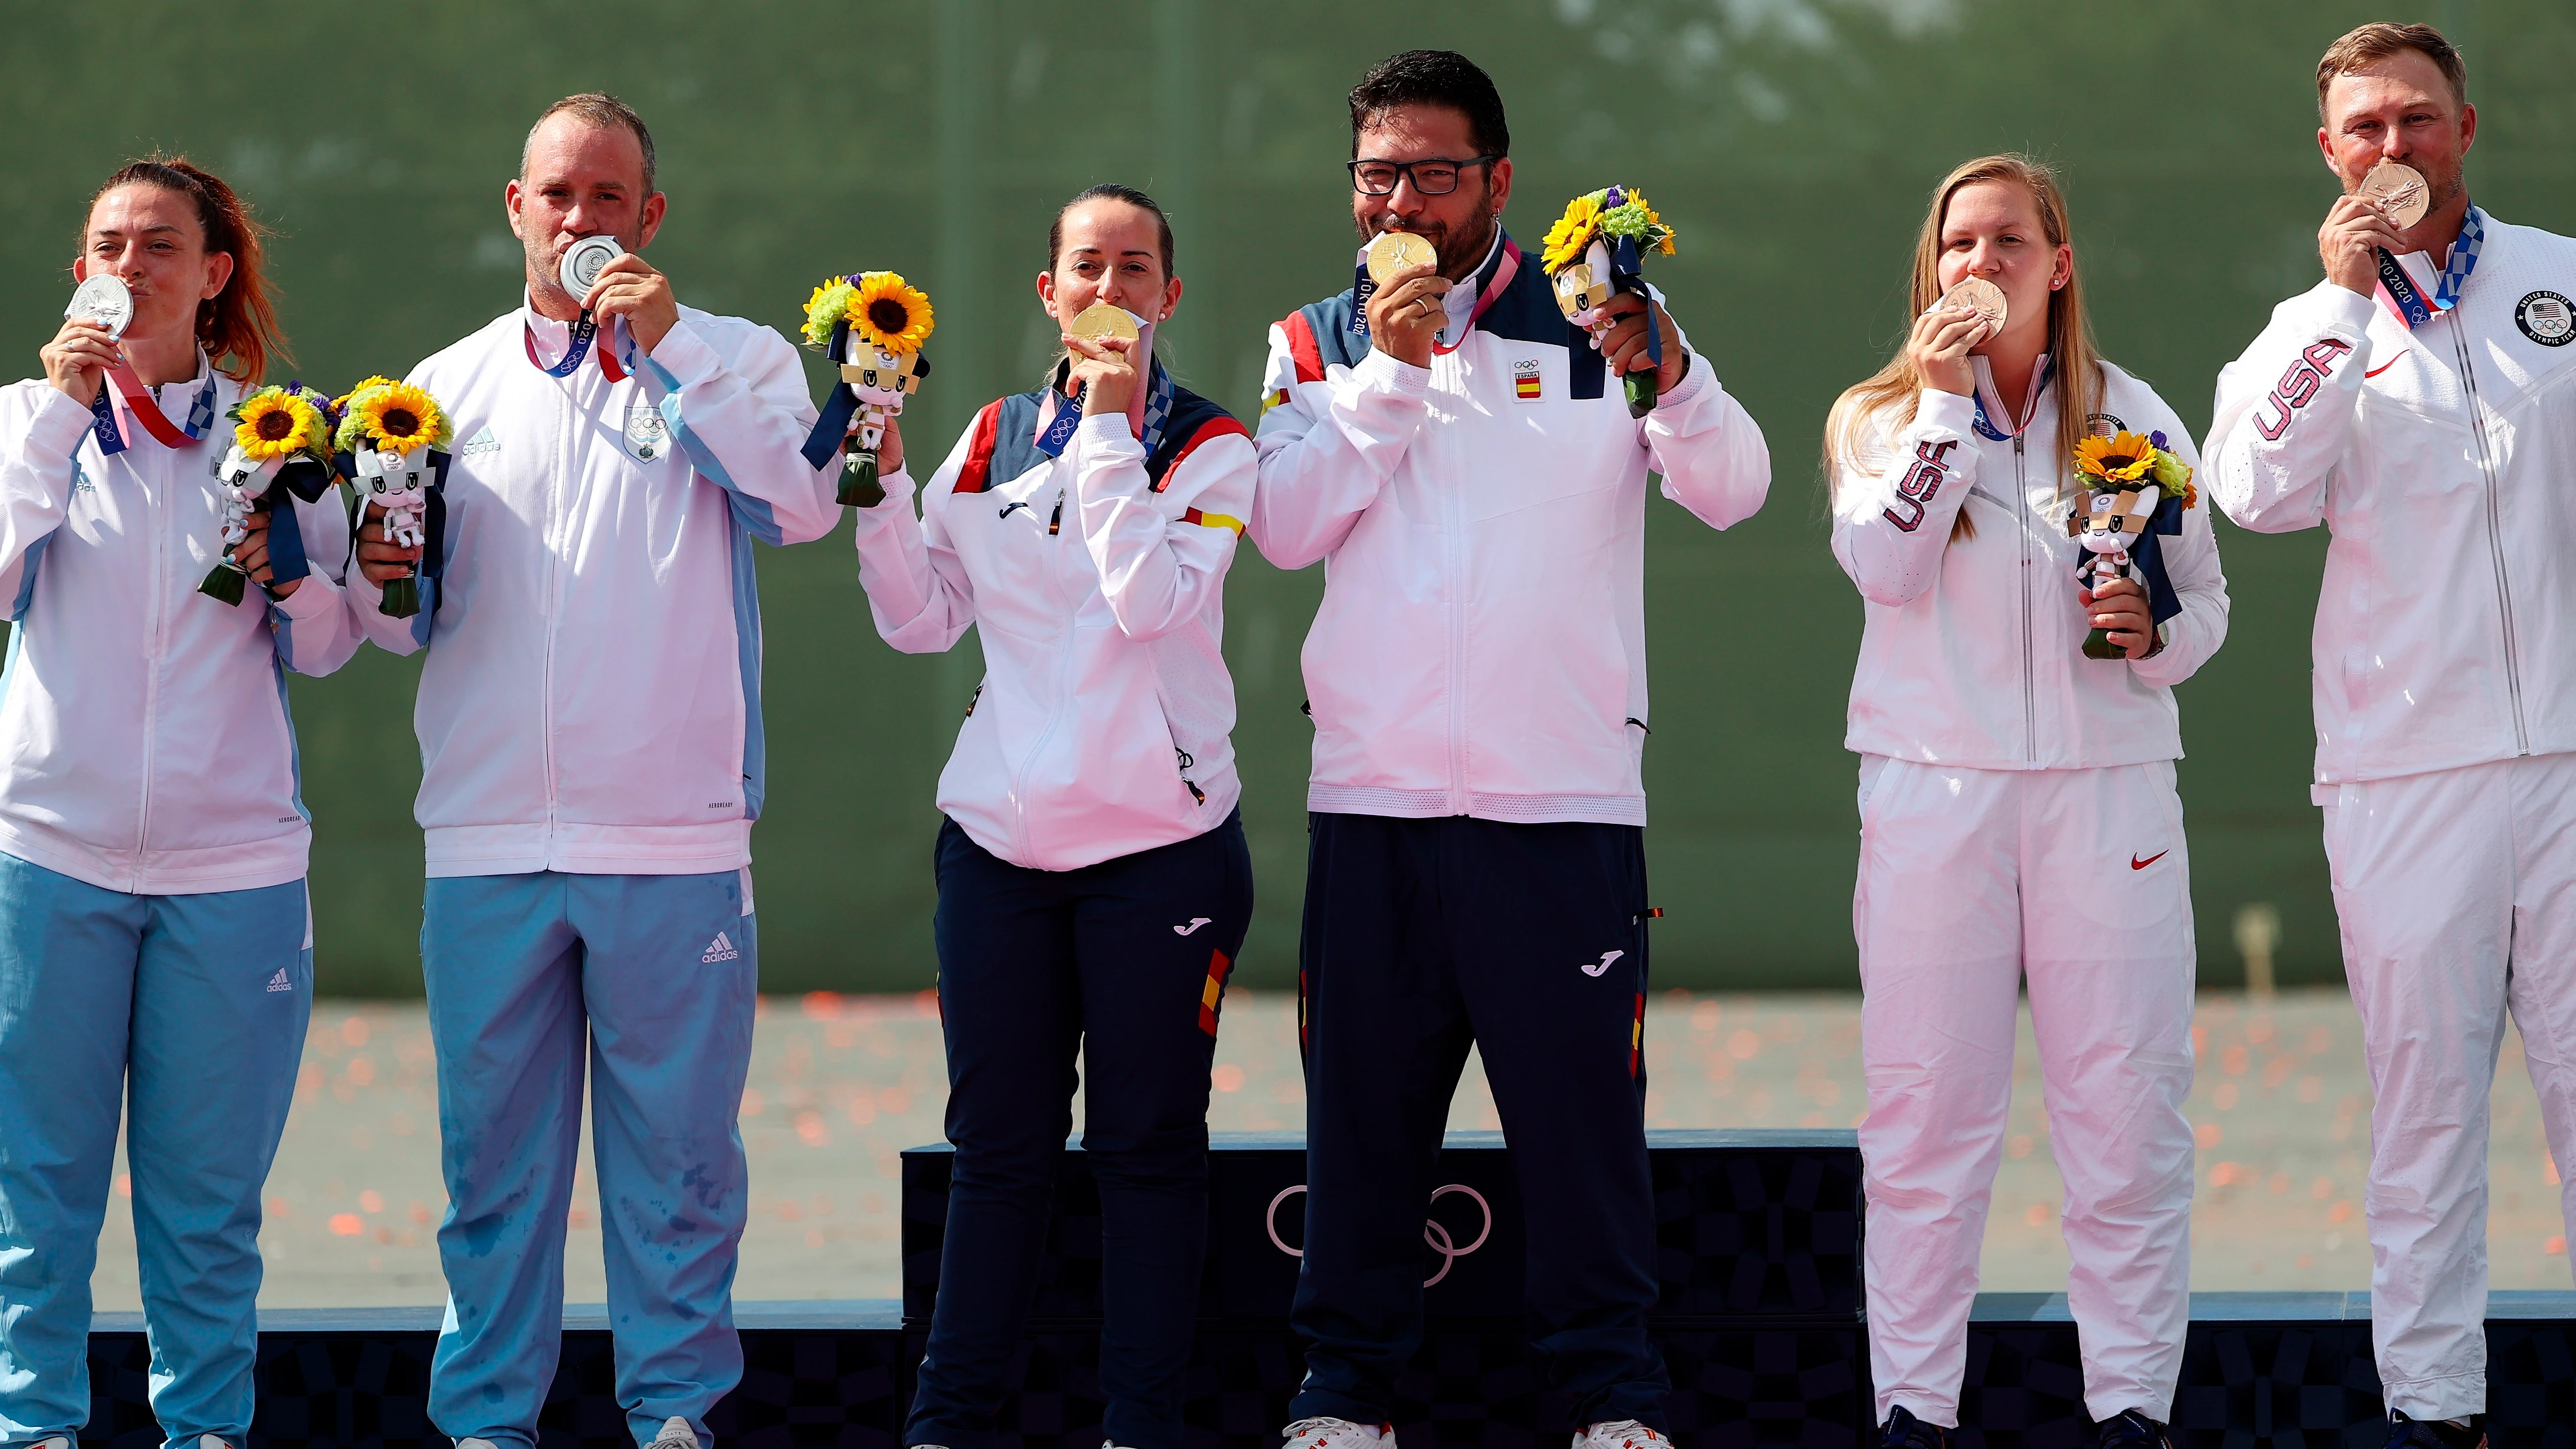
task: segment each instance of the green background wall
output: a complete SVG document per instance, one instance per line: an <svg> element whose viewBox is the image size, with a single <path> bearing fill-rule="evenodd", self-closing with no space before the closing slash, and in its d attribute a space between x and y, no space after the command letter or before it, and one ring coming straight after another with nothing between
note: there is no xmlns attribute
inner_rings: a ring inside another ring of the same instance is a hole
<svg viewBox="0 0 2576 1449"><path fill-rule="evenodd" d="M90 189L124 157L157 145L225 173L268 217L301 376L337 388L370 371L396 371L518 301L520 260L499 203L533 112L563 92L608 88L636 103L656 130L670 219L650 255L691 303L791 330L812 282L826 272L892 267L927 285L939 311L935 378L909 418L921 451L938 452L982 400L1029 384L1053 339L1030 290L1052 206L1095 180L1143 185L1175 215L1187 295L1166 353L1193 386L1252 412L1266 322L1348 283L1345 91L1370 61L1416 44L1462 47L1495 73L1511 111L1520 179L1508 223L1532 240L1567 195L1620 179L1645 186L1681 232L1681 254L1654 267L1684 324L1769 435L1777 479L1763 515L1723 536L1658 500L1648 526L1655 731L1648 761L1661 980L1703 986L1851 986L1852 760L1838 746L1861 605L1827 553L1814 459L1824 408L1901 334L1906 253L1927 190L1953 162L1994 148L2032 149L2063 166L2104 347L2203 425L2214 377L2281 298L2315 281L2314 229L2334 191L2313 145L2313 60L2367 5L1920 0L1690 0L1248 5L1199 0L591 6L544 0L368 7L138 3L107 10L1 3L0 350L27 376L68 292L67 268ZM771 804L755 835L769 989L916 989L929 983L931 785L979 669L970 644L942 659L897 657L872 636L844 529L826 542L762 554ZM2278 906L2283 979L2330 979L2339 969L2315 816L2307 801L2307 652L2323 536L2257 537L2220 525L2235 614L2230 646L2182 691L2189 759L2183 767L2206 981L2239 979L2228 922L2249 901ZM336 677L293 685L317 840L313 879L325 990L394 996L419 990L414 664L369 651ZM1229 639L1261 908L1241 969L1257 985L1293 979L1307 730L1296 660L1321 573L1281 574L1246 549L1231 579ZM2456 1L2427 13L2467 49L2485 129L2470 166L2476 196L2504 219L2575 231L2576 13L2542 0Z"/></svg>

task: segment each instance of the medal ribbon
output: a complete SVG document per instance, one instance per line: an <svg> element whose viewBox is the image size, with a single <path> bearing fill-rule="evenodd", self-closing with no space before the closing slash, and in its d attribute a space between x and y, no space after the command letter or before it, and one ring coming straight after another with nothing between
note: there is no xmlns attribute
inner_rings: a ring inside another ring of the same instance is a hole
<svg viewBox="0 0 2576 1449"><path fill-rule="evenodd" d="M1047 389L1054 408L1040 423L1032 445L1048 458L1058 458L1083 419L1080 393L1068 397L1057 385ZM1176 385L1156 358L1143 407L1142 447L1150 455L1161 441L1163 429L1171 410Z"/></svg>
<svg viewBox="0 0 2576 1449"><path fill-rule="evenodd" d="M571 376L585 359L599 330L594 314L586 308L570 329L570 345L564 357L555 365L547 366L541 361L532 325L523 320L523 336L528 362L550 376L561 378ZM600 369L611 383L623 381L630 369L621 367L609 347L601 347L599 355Z"/></svg>
<svg viewBox="0 0 2576 1449"><path fill-rule="evenodd" d="M2434 296L2429 305L2402 265L2384 248L2378 249L2376 265L2381 300L2411 330L2456 307L2467 280L2475 268L2483 242L2485 216L2473 203L2468 208L2458 237L2451 247Z"/></svg>
<svg viewBox="0 0 2576 1449"><path fill-rule="evenodd" d="M121 397L146 432L165 447L176 449L205 437L212 427L214 414L215 374L210 367L207 380L193 400L184 427L174 427L129 364L119 362L108 371L116 396ZM125 451L129 444L117 422L109 387L103 385L91 404L94 432L103 456Z"/></svg>

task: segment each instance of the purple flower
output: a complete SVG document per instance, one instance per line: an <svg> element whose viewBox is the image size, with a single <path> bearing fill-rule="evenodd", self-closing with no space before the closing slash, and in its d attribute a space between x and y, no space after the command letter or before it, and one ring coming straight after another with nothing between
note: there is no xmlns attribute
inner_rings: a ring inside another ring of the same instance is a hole
<svg viewBox="0 0 2576 1449"><path fill-rule="evenodd" d="M2158 450L2165 450L2168 446L2167 437L2162 431L2158 430L2150 433L2150 441Z"/></svg>

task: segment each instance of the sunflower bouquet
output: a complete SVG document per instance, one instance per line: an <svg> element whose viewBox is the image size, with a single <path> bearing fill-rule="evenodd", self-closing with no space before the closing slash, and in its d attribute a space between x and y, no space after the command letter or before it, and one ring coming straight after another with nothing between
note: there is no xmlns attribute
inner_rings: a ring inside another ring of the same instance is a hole
<svg viewBox="0 0 2576 1449"><path fill-rule="evenodd" d="M1676 234L1636 188L1615 185L1574 198L1544 237L1541 268L1550 276L1559 305L1570 322L1591 332L1596 342L1612 323L1604 310L1613 297L1624 292L1646 296L1641 259L1646 252L1674 253ZM1627 374L1623 380L1632 412L1640 416L1652 406L1657 390L1657 372L1650 369ZM1659 367L1662 360L1659 330L1649 326L1648 358Z"/></svg>
<svg viewBox="0 0 2576 1449"><path fill-rule="evenodd" d="M2069 515L2067 530L2083 551L2076 570L2080 587L2092 593L2118 578L2138 583L2148 594L2152 621L2160 624L2182 611L2161 556L2160 537L2182 532L2182 513L2198 504L2192 468L2170 449L2164 432L2137 433L2119 430L2085 437L2077 446L2075 464L2078 505ZM2094 627L2081 648L2086 657L2109 660L2125 658L2125 650L2111 643L2106 629Z"/></svg>
<svg viewBox="0 0 2576 1449"><path fill-rule="evenodd" d="M384 540L403 548L420 547L426 543L428 503L452 438L452 424L444 410L424 389L376 375L366 379L340 400L341 415L335 438L338 449L350 458L346 473L353 481L361 511L370 502L383 508L381 527ZM418 613L420 599L417 567L413 576L385 582L379 612L388 617L410 617Z"/></svg>
<svg viewBox="0 0 2576 1449"><path fill-rule="evenodd" d="M199 592L232 606L243 600L248 574L234 559L234 548L248 538L250 515L274 510L273 486L283 483L295 496L314 502L333 484L332 437L336 419L331 399L291 381L246 394L226 416L235 424L233 439L215 473L222 506L221 557L197 588ZM291 509L277 514L270 528L271 585L301 579L308 571Z"/></svg>
<svg viewBox="0 0 2576 1449"><path fill-rule="evenodd" d="M920 351L936 324L928 297L895 272L877 271L830 277L816 287L806 306L802 332L809 345L825 352L839 367L839 377L803 450L810 464L820 469L836 449L845 457L837 498L843 504L870 508L885 498L878 476L878 453L887 419L897 415L930 369Z"/></svg>

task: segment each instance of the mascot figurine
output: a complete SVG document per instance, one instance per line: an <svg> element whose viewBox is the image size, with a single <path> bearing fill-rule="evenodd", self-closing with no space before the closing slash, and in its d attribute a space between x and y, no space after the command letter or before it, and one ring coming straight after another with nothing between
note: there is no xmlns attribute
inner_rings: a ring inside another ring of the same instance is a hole
<svg viewBox="0 0 2576 1449"><path fill-rule="evenodd" d="M930 369L920 350L935 326L928 297L894 272L878 271L828 278L807 301L803 336L837 363L840 374L802 451L810 465L821 468L837 448L845 457L836 500L845 506L872 507L884 499L877 460L887 420L898 414Z"/></svg>
<svg viewBox="0 0 2576 1449"><path fill-rule="evenodd" d="M353 483L361 519L366 505L382 507L383 540L403 548L422 547L425 555L411 577L386 581L379 610L385 617L406 618L418 614L421 602L420 575L434 569L436 508L433 496L445 475L452 424L442 409L422 388L372 376L341 400L343 415L337 434L340 472Z"/></svg>
<svg viewBox="0 0 2576 1449"><path fill-rule="evenodd" d="M2197 505L2192 469L2167 448L2161 431L2146 436L2120 431L2084 438L2077 449L2077 504L2066 527L2083 552L2075 570L2080 588L2091 593L2117 578L2136 582L2147 592L2152 620L2159 625L2182 611L2161 556L2160 537L2181 534L2183 511ZM2086 657L2105 660L2125 659L2125 651L2110 642L2107 629L2092 627L2081 649Z"/></svg>
<svg viewBox="0 0 2576 1449"><path fill-rule="evenodd" d="M1548 232L1543 245L1542 266L1550 278L1559 306L1570 322L1590 333L1596 346L1613 321L1603 311L1613 297L1627 292L1652 302L1642 275L1642 256L1646 251L1675 252L1674 233L1634 187L1612 186L1575 198ZM1622 379L1632 414L1641 417L1654 405L1658 384L1655 368L1629 372ZM1659 368L1662 361L1660 331L1650 320L1647 335L1649 360Z"/></svg>
<svg viewBox="0 0 2576 1449"><path fill-rule="evenodd" d="M293 508L276 509L272 486L281 484L303 501L315 502L335 483L332 438L336 417L330 399L292 382L264 388L245 396L227 416L236 424L233 442L216 468L217 490L222 502L221 558L199 585L198 591L225 604L237 605L244 599L248 573L234 560L234 549L250 535L246 520L254 513L272 513L269 539L271 585L299 580L310 573Z"/></svg>

